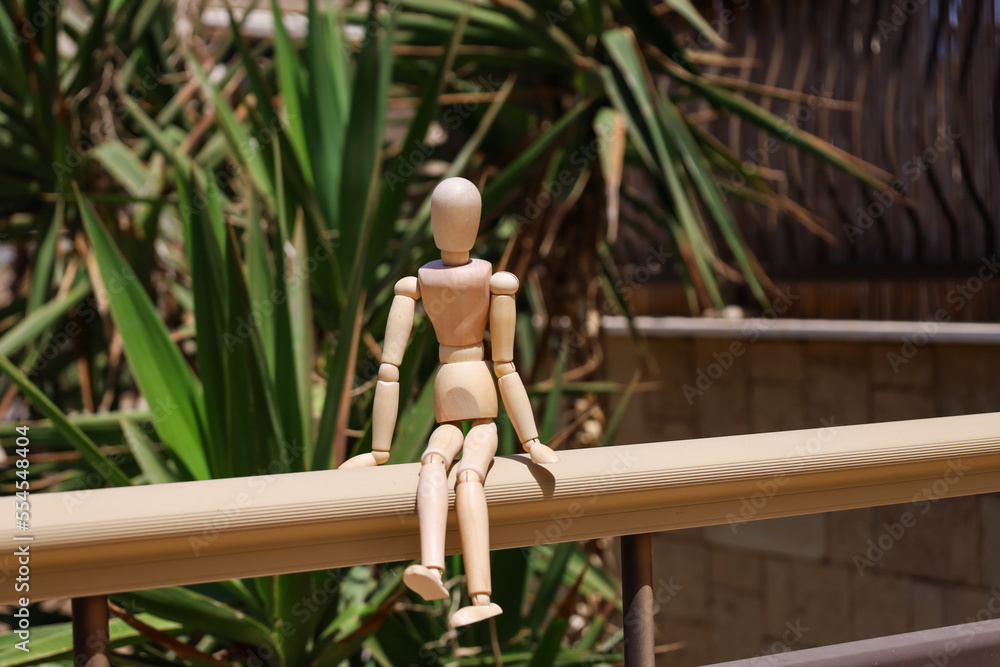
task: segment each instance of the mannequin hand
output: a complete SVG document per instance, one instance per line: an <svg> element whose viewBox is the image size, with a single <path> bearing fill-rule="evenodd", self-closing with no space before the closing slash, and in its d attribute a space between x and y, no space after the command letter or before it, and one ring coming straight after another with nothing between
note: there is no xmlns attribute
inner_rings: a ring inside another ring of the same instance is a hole
<svg viewBox="0 0 1000 667"><path fill-rule="evenodd" d="M338 469L345 469L367 467L374 467L389 460L389 456L388 452L370 452L368 453L360 454L349 459L342 464Z"/></svg>
<svg viewBox="0 0 1000 667"><path fill-rule="evenodd" d="M524 447L529 454L533 462L537 464L544 463L554 463L559 462L559 457L552 449L542 443L536 438L524 443Z"/></svg>

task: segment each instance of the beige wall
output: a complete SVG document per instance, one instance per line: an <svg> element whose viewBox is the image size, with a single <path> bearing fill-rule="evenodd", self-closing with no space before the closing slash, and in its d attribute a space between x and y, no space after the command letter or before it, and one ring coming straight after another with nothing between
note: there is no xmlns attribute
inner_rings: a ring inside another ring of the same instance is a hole
<svg viewBox="0 0 1000 667"><path fill-rule="evenodd" d="M658 614L658 644L685 641L685 648L661 655L657 664L683 666L748 657L777 650L804 648L965 622L972 617L1000 617L1000 494L935 501L926 499L911 504L662 533L654 536L654 580L666 594ZM650 359L658 366L662 389L635 396L617 439L620 444L817 427L826 419L842 425L1000 410L1000 346L936 345L905 349L899 344L762 341L707 339L662 339L649 341ZM631 341L616 337L605 340L607 375L626 382L638 361ZM952 480L936 482L962 485L958 472ZM927 498L934 499L933 483L929 481Z"/></svg>

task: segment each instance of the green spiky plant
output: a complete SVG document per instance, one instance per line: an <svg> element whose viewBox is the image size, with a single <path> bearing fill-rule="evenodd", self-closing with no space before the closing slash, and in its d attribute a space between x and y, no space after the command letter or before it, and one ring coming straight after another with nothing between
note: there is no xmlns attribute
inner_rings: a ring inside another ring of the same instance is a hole
<svg viewBox="0 0 1000 667"><path fill-rule="evenodd" d="M292 38L277 9L273 40L248 41L234 16L228 29L207 31L193 15L191 37L182 36L173 8L150 0L96 1L79 9L19 0L2 0L0 87L0 231L30 262L15 271L15 289L0 313L0 365L4 411L19 397L30 402L36 456L31 470L52 491L329 468L370 446L371 383L394 281L435 256L428 229L428 191L441 176L466 175L482 185L486 228L476 253L523 274L542 261L548 272L520 300L541 314L569 313L580 323L588 291L571 291L566 305L551 285L571 267L603 285L607 298L626 306L610 262L619 195L667 235L695 308L722 304L720 238L742 278L761 299L768 285L744 246L720 186L729 168L743 168L683 113L688 99L698 99L776 133L795 147L878 186L875 171L781 122L732 88L702 76L667 25L641 0L560 4L543 0L466 3L455 0L406 0L366 13L321 10L310 2L306 37ZM445 606L419 604L400 588L398 564L116 595L115 645L132 647L119 664L468 664L597 664L618 659L621 633L612 626L618 584L578 544L493 554L503 617L460 634L447 632ZM536 335L526 311L519 324L519 363L530 372L541 434L549 442L567 437L561 398L625 389L585 379L584 345L546 330ZM416 461L433 425L430 385L436 355L432 331L419 323L403 363L401 417L391 461ZM65 618L53 611L29 660L65 664L70 638ZM643 171L653 185L651 201L618 187L625 168ZM665 3L695 30L709 30L685 0ZM774 194L751 173L747 189L733 194L766 200ZM501 454L515 451L510 424L501 419ZM20 653L0 648L0 665L27 664ZM611 442L620 410L607 422L602 441ZM389 109L413 110L391 124ZM665 76L679 88L663 94Z"/></svg>
<svg viewBox="0 0 1000 667"><path fill-rule="evenodd" d="M75 248L54 250L43 275L44 243L35 249L35 264L25 277L45 299L9 305L16 321L2 336L0 370L47 422L32 427L33 446L46 448L32 468L53 490L202 479L328 468L368 442L370 398L364 362L377 356L363 346L362 336L383 330L394 274L412 270L430 250L414 243L410 256L385 254L385 244L404 244L403 207L426 207L426 193L410 196L416 172L403 166L437 111L437 95L454 58L447 53L432 64L432 78L394 158L383 143L392 64L391 24L354 49L344 44L339 16L312 9L309 36L300 45L278 30L274 60L263 65L237 28L225 45L161 41L137 31L130 58L123 66L113 46L101 51L110 79L98 100L98 83L59 75L68 61L53 51L42 59L51 96L77 101L63 104L66 137L61 145L29 145L12 132L3 135L12 151L37 155L37 168L5 217L8 234L31 238L80 239ZM477 663L475 646L527 655L544 664L601 652L603 621L573 647L561 646L573 601L582 596L613 600L615 584L600 572L573 575L569 556L582 563L579 547L570 544L551 568L517 551L495 555L497 575L524 585L507 589L509 614L496 626L448 638L445 607L407 613L396 565L235 581L114 596L113 644L133 650L116 658L119 664L334 664L365 652L365 662L420 656L430 664L463 646L467 662ZM428 368L435 358L429 327L419 327L404 366L404 385L418 388L405 396L394 461L415 460L432 426ZM0 665L64 661L72 639L66 620L39 629L32 654L0 649ZM101 141L54 179L47 170L101 106L116 109ZM91 17L86 36L127 24L143 7L127 3ZM135 386L149 410L67 418L65 409L117 408L130 386ZM7 129L39 112L40 103L4 109ZM212 54L230 47L239 54L213 77L209 73ZM68 330L92 349L80 356L60 346ZM53 15L42 29L80 36ZM149 95L133 95L150 68L165 75L149 80ZM13 26L32 7L4 6ZM523 601L531 579L543 582L530 605ZM215 123L199 138L198 115ZM76 460L54 455L69 446L80 454ZM557 601L564 606L549 623L544 617ZM530 612L536 633L520 633ZM77 399L67 399L64 384L74 385ZM126 227L107 223L127 214ZM508 427L503 449L514 450ZM168 78L182 69L176 86ZM613 642L603 652L615 658Z"/></svg>

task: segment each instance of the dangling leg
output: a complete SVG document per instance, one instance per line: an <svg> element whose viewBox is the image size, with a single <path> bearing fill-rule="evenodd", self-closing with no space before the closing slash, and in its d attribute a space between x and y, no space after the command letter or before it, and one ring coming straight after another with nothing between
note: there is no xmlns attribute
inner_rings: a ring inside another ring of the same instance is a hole
<svg viewBox="0 0 1000 667"><path fill-rule="evenodd" d="M448 598L448 592L441 581L444 568L444 547L446 531L448 500L447 474L449 468L462 445L463 437L461 429L453 424L442 424L431 434L428 447L421 459L422 465L418 483L417 500L421 545L421 564L410 565L404 573L404 584L427 600Z"/></svg>
<svg viewBox="0 0 1000 667"><path fill-rule="evenodd" d="M463 458L459 464L456 491L456 503L467 581L467 589L473 604L456 611L449 620L450 627L463 626L501 614L503 610L496 604L490 602L491 586L488 513L483 484L488 467L496 452L498 439L496 425L490 420L477 420L465 440Z"/></svg>

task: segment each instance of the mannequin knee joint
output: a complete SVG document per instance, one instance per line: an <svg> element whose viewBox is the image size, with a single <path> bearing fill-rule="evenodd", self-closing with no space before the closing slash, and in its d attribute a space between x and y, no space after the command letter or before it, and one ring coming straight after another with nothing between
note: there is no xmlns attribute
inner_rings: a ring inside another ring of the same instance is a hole
<svg viewBox="0 0 1000 667"><path fill-rule="evenodd" d="M421 459L421 465L424 466L430 464L438 463L446 466L446 457L440 452L431 451L424 454Z"/></svg>
<svg viewBox="0 0 1000 667"><path fill-rule="evenodd" d="M477 471L468 469L461 472L458 477L458 483L471 482L483 483L483 476Z"/></svg>

